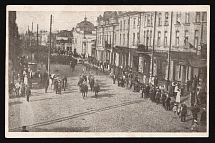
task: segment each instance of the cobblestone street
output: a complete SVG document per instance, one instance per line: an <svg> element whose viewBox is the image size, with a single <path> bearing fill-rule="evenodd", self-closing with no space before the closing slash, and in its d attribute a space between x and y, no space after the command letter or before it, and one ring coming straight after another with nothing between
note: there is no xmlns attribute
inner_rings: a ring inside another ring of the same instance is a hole
<svg viewBox="0 0 215 143"><path fill-rule="evenodd" d="M101 74L102 75L95 75L95 79L98 79L101 86L101 91L98 98L95 98L94 93L89 90L87 97L84 100L77 85L79 76L83 68L81 64L77 66L74 72L71 72L68 65L51 65L51 71L58 69L60 75L67 75L68 81L68 86L66 91L62 91L62 94L55 94L55 91L49 89L47 94L44 93L44 89L32 89L32 94L30 97L30 102L26 102L26 98L13 98L9 99L9 131L15 132L20 131L22 126L25 125L30 132L190 132L192 115L189 109L186 121L187 122L181 123L179 118L173 118L173 111L166 111L162 106L152 102L148 99L140 98L140 93L134 92L130 89L119 87L115 84L112 84L112 80L109 76ZM202 127L201 131L206 131L206 129ZM186 96L184 99L188 100Z"/></svg>

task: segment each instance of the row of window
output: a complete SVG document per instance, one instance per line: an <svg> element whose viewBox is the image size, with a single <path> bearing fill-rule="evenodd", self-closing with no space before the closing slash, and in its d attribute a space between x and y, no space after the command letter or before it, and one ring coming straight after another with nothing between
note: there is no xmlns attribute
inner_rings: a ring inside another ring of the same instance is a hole
<svg viewBox="0 0 215 143"><path fill-rule="evenodd" d="M144 27L151 26L153 26L153 15L151 14L147 15L145 15L144 22ZM140 24L140 17L136 18L132 18L133 24L133 28L137 28ZM120 29L126 29L126 27L128 27L129 23L129 19L128 22L125 21L127 20L122 20L124 21L120 21ZM169 25L169 12L165 12L164 23L164 25ZM190 12L185 12L185 21L183 21L187 24L191 23L190 22ZM157 23L159 27L160 26L162 25L162 13L158 13ZM177 12L176 15L176 24L181 23L181 12ZM200 12L196 12L195 21L197 23L201 22L200 21ZM202 21L207 21L207 13L205 12L203 12L202 17ZM128 24L127 26L126 24L126 23ZM138 18L138 22L137 20Z"/></svg>
<svg viewBox="0 0 215 143"><path fill-rule="evenodd" d="M176 23L181 23L181 12L177 12L176 15ZM185 23L190 23L190 14L191 13L187 12L185 14ZM200 22L200 12L196 12L195 18L195 22L198 23ZM205 12L203 12L202 17L202 21L207 21L207 13Z"/></svg>
<svg viewBox="0 0 215 143"><path fill-rule="evenodd" d="M192 43L189 42L188 36L189 38L188 30L185 30L184 35L184 45L186 46L190 46L188 45ZM194 43L193 45L196 49L198 45L198 43L199 35L198 30L195 30L194 39ZM176 31L175 44L176 47L180 46L179 45L179 41L180 35L179 31ZM157 45L160 46L161 44L161 31L158 31L157 41ZM164 31L164 46L167 46L167 38L168 34L167 31Z"/></svg>
<svg viewBox="0 0 215 143"><path fill-rule="evenodd" d="M143 44L147 46L152 46L152 30L146 30L148 31L144 31L144 35ZM129 35L127 33L127 44L125 40L125 34L120 34L119 37L119 44L122 45L127 46L125 45L128 44L129 39ZM194 37L194 42L193 46L196 48L198 47L199 35L199 31L197 30L195 30ZM189 35L188 30L185 30L184 35L184 44L185 46L189 46L189 44L191 44L189 40ZM137 33L133 33L133 45L138 44L140 41L140 35L138 31ZM178 31L176 31L175 35L175 46L178 47L179 45L180 32ZM168 40L167 42L168 32L166 31L164 31L164 47L168 46ZM160 46L161 44L161 31L158 31L157 36L157 45ZM104 35L104 40L111 44L112 39L111 35ZM98 40L100 41L97 43L101 44L103 39L101 34ZM115 33L114 40L114 44L116 41L116 35Z"/></svg>
<svg viewBox="0 0 215 143"><path fill-rule="evenodd" d="M165 16L164 25L169 25L169 13L167 12L165 12ZM158 16L158 26L161 26L162 24L162 13L159 13Z"/></svg>

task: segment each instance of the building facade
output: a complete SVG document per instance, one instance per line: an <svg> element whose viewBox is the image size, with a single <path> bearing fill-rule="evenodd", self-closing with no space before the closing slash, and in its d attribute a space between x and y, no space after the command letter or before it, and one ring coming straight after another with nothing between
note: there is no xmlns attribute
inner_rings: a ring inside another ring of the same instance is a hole
<svg viewBox="0 0 215 143"><path fill-rule="evenodd" d="M98 18L96 50L97 50L97 60L102 61L110 61L111 64L116 64L116 66L128 66L132 68L134 72L138 72L141 79L144 75L147 79L151 76L157 76L160 81L178 81L184 83L190 80L195 74L201 81L207 78L205 73L207 61L206 62L207 42L207 12L189 11L190 12L153 11L133 11L131 12L125 11L123 12L117 12L117 14L113 16L115 21L115 25L110 25L108 19L112 19L113 12L104 12L103 18L100 14Z"/></svg>
<svg viewBox="0 0 215 143"><path fill-rule="evenodd" d="M96 38L96 32L95 27L91 22L87 21L87 19L85 16L84 21L83 21L77 24L75 29L73 31L73 45L74 49L76 49L77 54L81 55L85 57L87 57L91 55L92 47L92 40L95 40Z"/></svg>

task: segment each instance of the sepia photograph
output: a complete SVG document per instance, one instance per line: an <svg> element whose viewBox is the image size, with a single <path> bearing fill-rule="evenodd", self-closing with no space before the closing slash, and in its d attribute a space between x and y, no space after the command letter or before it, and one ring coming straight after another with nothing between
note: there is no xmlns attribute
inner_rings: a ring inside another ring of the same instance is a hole
<svg viewBox="0 0 215 143"><path fill-rule="evenodd" d="M128 5L44 5L7 5L6 10L6 29L5 106L5 138L52 137L209 137L209 58L210 10L210 5L168 5L140 5L136 6Z"/></svg>

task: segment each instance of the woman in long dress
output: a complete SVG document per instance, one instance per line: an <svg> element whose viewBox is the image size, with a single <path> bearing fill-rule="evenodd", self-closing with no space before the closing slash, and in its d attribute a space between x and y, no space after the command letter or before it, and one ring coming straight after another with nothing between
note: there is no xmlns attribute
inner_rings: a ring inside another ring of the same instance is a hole
<svg viewBox="0 0 215 143"><path fill-rule="evenodd" d="M181 91L179 88L178 91L176 95L176 103L180 104L178 103L180 103L180 99Z"/></svg>

